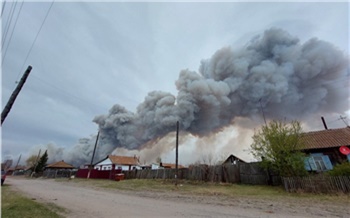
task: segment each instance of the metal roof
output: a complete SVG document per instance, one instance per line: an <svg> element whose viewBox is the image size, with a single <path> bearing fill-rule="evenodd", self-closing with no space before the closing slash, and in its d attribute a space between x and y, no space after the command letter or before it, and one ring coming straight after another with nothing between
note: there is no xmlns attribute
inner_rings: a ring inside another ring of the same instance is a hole
<svg viewBox="0 0 350 218"><path fill-rule="evenodd" d="M132 157L126 156L122 156L108 155L108 157L111 161L113 164L126 165L139 165L139 161L137 157L136 156Z"/></svg>
<svg viewBox="0 0 350 218"><path fill-rule="evenodd" d="M332 129L317 131L305 133L302 136L303 141L304 145L301 149L303 150L310 149L330 148L332 147L349 146L350 144L350 127L345 127L347 128Z"/></svg>

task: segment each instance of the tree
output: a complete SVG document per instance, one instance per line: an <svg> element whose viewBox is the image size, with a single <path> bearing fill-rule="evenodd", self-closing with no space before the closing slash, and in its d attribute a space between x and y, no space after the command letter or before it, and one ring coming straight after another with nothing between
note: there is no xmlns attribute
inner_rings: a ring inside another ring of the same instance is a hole
<svg viewBox="0 0 350 218"><path fill-rule="evenodd" d="M253 135L252 153L257 159L261 159L261 166L267 170L271 169L272 170L278 173L282 176L302 176L306 174L306 171L304 167L304 154L298 150L298 146L302 146L301 136L302 132L301 124L297 121L293 121L289 123L278 121L271 121L268 125L264 126L257 132Z"/></svg>
<svg viewBox="0 0 350 218"><path fill-rule="evenodd" d="M35 168L35 171L36 173L43 172L45 167L46 167L47 163L48 157L47 151L45 151L45 152L41 157L38 162Z"/></svg>
<svg viewBox="0 0 350 218"><path fill-rule="evenodd" d="M37 160L37 156L35 155L31 155L26 161L27 166L31 168L33 168L35 165Z"/></svg>

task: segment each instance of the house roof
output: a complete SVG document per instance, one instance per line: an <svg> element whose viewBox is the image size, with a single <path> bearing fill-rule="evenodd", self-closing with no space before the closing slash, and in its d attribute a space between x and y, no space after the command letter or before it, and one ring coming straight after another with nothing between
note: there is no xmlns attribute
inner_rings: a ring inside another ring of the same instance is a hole
<svg viewBox="0 0 350 218"><path fill-rule="evenodd" d="M223 162L223 164L226 163L230 162L230 163L234 161L235 160L239 160L241 162L246 163L246 161L245 161L240 158L239 158L236 156L232 154Z"/></svg>
<svg viewBox="0 0 350 218"><path fill-rule="evenodd" d="M16 167L16 170L15 167L12 167L7 170L9 171L20 170L24 170L28 168L26 166L22 166L20 165Z"/></svg>
<svg viewBox="0 0 350 218"><path fill-rule="evenodd" d="M71 169L75 168L75 167L67 163L66 164L63 160L61 161L47 165L46 168L58 168L67 169Z"/></svg>
<svg viewBox="0 0 350 218"><path fill-rule="evenodd" d="M175 169L176 168L176 164L164 163L162 163L161 166L165 168L171 168ZM178 164L178 169L185 168L184 166Z"/></svg>
<svg viewBox="0 0 350 218"><path fill-rule="evenodd" d="M122 156L108 155L106 159L109 158L113 164L124 165L139 165L139 161L137 157L136 156L132 157L126 156Z"/></svg>
<svg viewBox="0 0 350 218"><path fill-rule="evenodd" d="M302 135L302 139L304 144L303 148L301 148L302 150L311 149L316 149L327 148L345 146L349 146L350 144L350 127L345 127L347 128L332 129L317 131L305 133Z"/></svg>

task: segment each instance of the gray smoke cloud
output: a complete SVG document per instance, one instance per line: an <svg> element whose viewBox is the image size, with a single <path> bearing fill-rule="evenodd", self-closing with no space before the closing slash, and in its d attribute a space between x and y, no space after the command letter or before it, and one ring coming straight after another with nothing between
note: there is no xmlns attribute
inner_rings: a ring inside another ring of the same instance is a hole
<svg viewBox="0 0 350 218"><path fill-rule="evenodd" d="M102 157L112 152L115 148L142 149L145 144L163 137L170 132L175 131L177 121L179 121L181 130L197 136L203 136L219 131L232 124L234 119L238 117L253 119L261 115L261 106L268 119L283 118L301 120L314 113L342 113L348 109L349 67L349 60L342 52L330 43L314 38L302 44L299 39L280 29L267 29L263 34L253 38L245 47L234 51L231 47L225 47L217 51L210 59L202 60L198 72L187 70L182 70L175 84L178 91L177 96L161 91L154 91L148 94L134 113L119 105L115 105L110 109L108 114L96 116L92 121L98 124L101 133L100 137L98 157ZM95 139L84 139L67 152L62 152L62 157L75 163L89 163Z"/></svg>
<svg viewBox="0 0 350 218"><path fill-rule="evenodd" d="M230 125L235 117L252 117L261 111L261 105L267 118L294 118L301 119L313 113L328 112L337 112L341 113L347 110L348 88L347 80L349 76L348 60L342 52L329 43L315 38L311 39L303 44L295 37L283 30L274 28L265 31L262 35L254 38L242 49L235 51L229 46L218 50L210 59L202 61L198 72L187 70L182 70L176 83L178 95L157 91L151 92L138 107L135 114L118 105L113 106L108 114L95 117L93 121L97 123L103 135L104 143L131 149L139 148L150 140L162 137L171 131L175 131L176 121L180 121L181 129L195 135L202 136L221 130L225 126Z"/></svg>

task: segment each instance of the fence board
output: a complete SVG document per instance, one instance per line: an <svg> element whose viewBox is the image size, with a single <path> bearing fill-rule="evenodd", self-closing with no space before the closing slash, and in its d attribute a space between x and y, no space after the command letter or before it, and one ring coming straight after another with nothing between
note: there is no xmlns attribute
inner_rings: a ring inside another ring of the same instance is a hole
<svg viewBox="0 0 350 218"><path fill-rule="evenodd" d="M288 192L297 192L304 191L302 192L323 193L335 193L337 192L350 193L350 176L337 176L317 175L312 176L302 177L283 177L282 180L284 188Z"/></svg>

